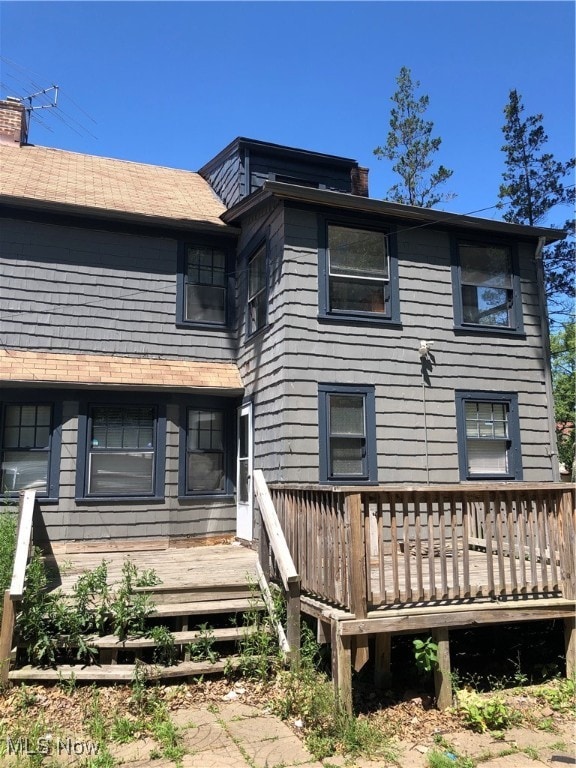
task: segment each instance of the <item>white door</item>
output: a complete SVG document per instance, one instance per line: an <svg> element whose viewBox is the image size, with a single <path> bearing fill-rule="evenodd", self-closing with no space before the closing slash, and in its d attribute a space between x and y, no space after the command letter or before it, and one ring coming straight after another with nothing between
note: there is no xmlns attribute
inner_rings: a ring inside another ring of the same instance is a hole
<svg viewBox="0 0 576 768"><path fill-rule="evenodd" d="M237 442L238 446L237 453L237 537L247 541L252 541L253 537L253 444L252 421L252 403L247 403L238 409Z"/></svg>

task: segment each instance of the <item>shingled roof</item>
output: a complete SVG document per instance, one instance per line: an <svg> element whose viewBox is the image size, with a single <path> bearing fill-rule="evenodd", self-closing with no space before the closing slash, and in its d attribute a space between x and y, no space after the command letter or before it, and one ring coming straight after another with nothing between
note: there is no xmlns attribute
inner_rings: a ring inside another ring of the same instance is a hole
<svg viewBox="0 0 576 768"><path fill-rule="evenodd" d="M209 185L200 175L194 172L76 153L37 146L5 146L0 146L0 202L23 205L30 208L41 208L110 218L135 219L149 223L176 226L202 225L223 230L227 227L220 218L226 209Z"/></svg>
<svg viewBox="0 0 576 768"><path fill-rule="evenodd" d="M0 381L26 385L37 384L64 386L89 386L101 388L146 389L168 389L181 391L198 390L232 394L243 393L243 386L237 366L233 363L124 357L115 355L80 354L39 352L18 349L0 350Z"/></svg>

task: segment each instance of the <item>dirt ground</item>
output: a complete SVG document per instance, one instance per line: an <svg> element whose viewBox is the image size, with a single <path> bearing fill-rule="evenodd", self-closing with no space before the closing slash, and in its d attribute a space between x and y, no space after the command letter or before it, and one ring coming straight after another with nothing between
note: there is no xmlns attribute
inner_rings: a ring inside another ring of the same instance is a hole
<svg viewBox="0 0 576 768"><path fill-rule="evenodd" d="M518 724L501 732L474 733L457 710L438 712L431 698L408 690L401 701L380 703L375 692L364 691L361 695L362 717L368 718L398 745L400 757L397 764L403 768L426 768L430 751L439 751L449 756L474 758L472 765L484 765L488 768L527 768L539 765L555 766L576 765L574 701L555 708L540 692L542 687L527 687L498 692L498 697L518 715ZM22 732L23 722L31 727L39 721L45 730L78 735L86 734L86 723L94 690L87 686L68 691L61 687L26 686L13 688L0 695L0 730L3 740L10 734ZM244 716L273 718L275 697L283 694L270 685L245 681L238 685L222 679L176 686L158 687L157 694L167 707L174 722L183 722L192 710L196 720L200 711L211 712L227 709L222 703L232 701L245 708ZM99 702L103 713L121 713L130 709L133 690L128 687L101 687L99 691ZM147 745L146 736L136 734L132 744L122 745L117 757L128 767ZM323 766L377 766L390 764L380 761L370 762L363 758L348 761L343 755L324 759ZM303 741L304 728L298 718L284 724ZM309 766L321 765L309 756ZM164 761L148 763L162 768ZM138 766L149 765L140 759Z"/></svg>

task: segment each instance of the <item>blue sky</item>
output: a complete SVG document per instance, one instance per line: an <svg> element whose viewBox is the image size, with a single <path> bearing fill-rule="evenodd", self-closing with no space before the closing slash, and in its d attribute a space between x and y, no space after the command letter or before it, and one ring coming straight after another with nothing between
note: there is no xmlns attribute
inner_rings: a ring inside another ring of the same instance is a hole
<svg viewBox="0 0 576 768"><path fill-rule="evenodd" d="M371 150L386 141L391 97L400 66L408 66L431 100L428 114L443 142L437 159L455 172L445 189L458 195L443 207L464 214L495 204L503 167L502 138L503 109L511 87L521 92L527 114L543 113L550 149L562 161L574 154L574 42L575 4L571 2L404 2L0 2L0 95L25 95L56 82L60 87L60 114L45 109L37 113L44 125L35 122L29 139L37 144L100 155L196 170L238 135L351 157L370 168L370 196L381 198L396 180L388 162L378 161ZM562 224L568 212L556 212L547 224ZM489 210L478 215L499 218L500 212Z"/></svg>

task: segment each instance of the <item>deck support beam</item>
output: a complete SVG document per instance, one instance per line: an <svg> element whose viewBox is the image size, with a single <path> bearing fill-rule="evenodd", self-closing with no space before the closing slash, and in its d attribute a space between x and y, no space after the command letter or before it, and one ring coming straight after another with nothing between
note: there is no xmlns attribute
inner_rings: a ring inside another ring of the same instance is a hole
<svg viewBox="0 0 576 768"><path fill-rule="evenodd" d="M432 635L433 641L438 645L437 658L437 667L434 673L434 680L437 705L441 711L452 705L452 692L451 671L449 641L449 633L448 629L441 627L432 630Z"/></svg>
<svg viewBox="0 0 576 768"><path fill-rule="evenodd" d="M4 686L8 681L15 619L15 613L14 604L11 598L10 589L4 590L3 601L3 608L2 621L0 635L0 683Z"/></svg>
<svg viewBox="0 0 576 768"><path fill-rule="evenodd" d="M331 633L332 673L335 695L337 699L338 706L349 714L352 714L352 671L351 636L343 636L338 633L338 621L334 620L331 624Z"/></svg>
<svg viewBox="0 0 576 768"><path fill-rule="evenodd" d="M566 671L566 678L573 678L576 674L576 619L573 615L572 617L564 619L565 639Z"/></svg>
<svg viewBox="0 0 576 768"><path fill-rule="evenodd" d="M374 683L375 687L383 689L389 687L391 683L391 645L392 633L381 633L375 635L374 673Z"/></svg>

